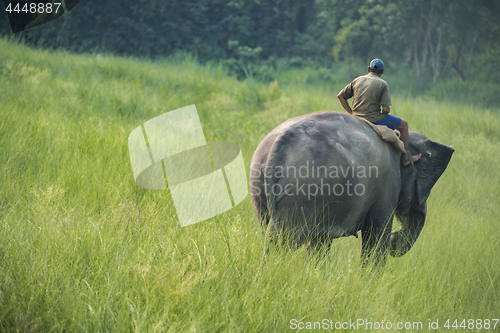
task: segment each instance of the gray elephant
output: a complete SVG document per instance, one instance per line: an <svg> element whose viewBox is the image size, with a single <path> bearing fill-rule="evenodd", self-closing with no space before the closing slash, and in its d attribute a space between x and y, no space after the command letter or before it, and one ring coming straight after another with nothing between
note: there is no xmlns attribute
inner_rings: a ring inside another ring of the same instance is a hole
<svg viewBox="0 0 500 333"><path fill-rule="evenodd" d="M361 230L362 242L361 254L364 263L375 257L375 262L384 263L387 251L393 256L400 256L406 253L414 244L424 225L427 209L426 201L433 186L446 168L455 149L427 139L420 133L410 132L409 150L411 154L422 153L423 157L413 165L404 168L400 162L401 152L382 140L366 122L348 114L329 111L324 111L293 118L280 125L267 135L257 148L251 161L250 182L252 203L257 217L266 231L266 239L277 239L281 236L296 246L310 242L316 245L325 243L330 244L332 239L353 235L357 237L357 232ZM402 223L402 229L391 234L394 213Z"/></svg>

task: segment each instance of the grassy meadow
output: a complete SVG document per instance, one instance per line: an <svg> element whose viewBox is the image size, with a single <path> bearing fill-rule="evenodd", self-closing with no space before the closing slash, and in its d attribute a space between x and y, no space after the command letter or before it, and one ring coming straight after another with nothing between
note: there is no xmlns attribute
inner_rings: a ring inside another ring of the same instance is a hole
<svg viewBox="0 0 500 333"><path fill-rule="evenodd" d="M408 120L410 127L443 144L452 145L456 151L445 173L434 187L428 201L427 223L411 252L400 258L389 258L383 271L377 276L359 270L361 239L351 237L334 240L330 254L313 254L303 248L292 252L272 251L265 257L262 250L262 232L252 209L249 196L234 209L203 222L181 228L168 190L144 190L134 184L127 144L129 132L154 116L195 103L207 141L233 142L241 147L247 170L255 148L268 132L288 118L320 110L342 110L335 95L348 81L342 68L331 74L308 69L281 72L275 82L238 81L217 64L200 65L189 57L154 62L97 55L83 55L35 50L4 39L0 41L0 253L0 332L293 332L292 322L346 322L362 319L373 322L422 322L422 326L406 327L405 332L446 331L445 320L494 319L500 318L500 177L500 110L485 110L469 104L437 101L430 98L414 98L394 91L392 113ZM327 85L314 82L321 74L333 77ZM493 320L489 329L476 327L465 331L493 331ZM429 329L429 321L438 321L439 330ZM383 331L360 326L356 331ZM390 74L384 76L391 86Z"/></svg>

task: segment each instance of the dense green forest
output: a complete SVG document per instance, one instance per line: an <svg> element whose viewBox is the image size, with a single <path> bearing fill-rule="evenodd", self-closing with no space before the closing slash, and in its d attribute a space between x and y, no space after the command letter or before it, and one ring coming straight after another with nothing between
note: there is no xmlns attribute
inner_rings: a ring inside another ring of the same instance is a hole
<svg viewBox="0 0 500 333"><path fill-rule="evenodd" d="M279 62L292 67L308 66L312 63L327 67L332 66L338 61L344 61L349 65L368 62L373 57L383 58L388 69L412 70L411 76L426 84L455 78L465 81L500 83L500 2L496 0L419 0L413 1L391 0L253 0L244 1L212 0L159 0L143 1L81 0L76 8L59 19L17 34L19 38L31 44L54 48L62 48L80 52L100 52L154 59L182 52L192 53L201 61L222 60L235 71L248 75L250 67L265 79L265 68L275 69ZM12 34L5 14L1 19L0 32L4 35ZM357 75L356 69L352 69L351 76Z"/></svg>

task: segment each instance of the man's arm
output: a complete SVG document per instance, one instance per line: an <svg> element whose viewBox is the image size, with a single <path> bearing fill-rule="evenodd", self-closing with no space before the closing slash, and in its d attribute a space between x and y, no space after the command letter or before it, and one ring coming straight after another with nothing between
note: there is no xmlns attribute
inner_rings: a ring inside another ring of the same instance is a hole
<svg viewBox="0 0 500 333"><path fill-rule="evenodd" d="M387 82L382 90L381 103L382 107L382 113L384 116L389 114L390 112L391 99L390 96L390 91L388 86L387 84Z"/></svg>
<svg viewBox="0 0 500 333"><path fill-rule="evenodd" d="M348 101L343 97L341 93L340 92L337 96L341 104L346 111L350 114L354 113L349 105Z"/></svg>

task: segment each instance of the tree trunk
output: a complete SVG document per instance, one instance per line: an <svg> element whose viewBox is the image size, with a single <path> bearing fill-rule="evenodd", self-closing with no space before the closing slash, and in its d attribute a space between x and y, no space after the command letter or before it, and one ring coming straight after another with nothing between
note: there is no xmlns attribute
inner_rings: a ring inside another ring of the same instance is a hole
<svg viewBox="0 0 500 333"><path fill-rule="evenodd" d="M418 44L416 40L415 40L413 44L413 46L412 50L414 63L417 76L420 76L421 72L419 59L418 56Z"/></svg>
<svg viewBox="0 0 500 333"><path fill-rule="evenodd" d="M475 44L477 39L477 35L478 31L476 30L474 33L473 39L467 63L466 72L465 74L466 78L468 77L470 66L472 60L472 56L474 49Z"/></svg>
<svg viewBox="0 0 500 333"><path fill-rule="evenodd" d="M428 53L429 53L428 47L430 42L431 34L434 23L434 0L431 1L431 6L430 11L427 18L427 27L424 39L422 44L421 69L425 69L427 66Z"/></svg>
<svg viewBox="0 0 500 333"><path fill-rule="evenodd" d="M457 56L454 63L453 62L452 67L456 72L459 76L462 81L465 81L465 76L461 68L460 64L462 53L463 47L465 40L465 34L463 37L457 53Z"/></svg>
<svg viewBox="0 0 500 333"><path fill-rule="evenodd" d="M436 82L440 75L440 71L441 67L440 65L441 61L441 55L440 53L442 41L442 29L438 27L438 37L437 44L435 50L431 42L429 42L430 46L431 57L433 72L433 82Z"/></svg>
<svg viewBox="0 0 500 333"><path fill-rule="evenodd" d="M108 15L108 0L107 0L103 2L102 10L100 14L99 13L100 17L98 25L99 38L97 48L97 54L101 53L104 47L108 28L106 21L105 15Z"/></svg>

